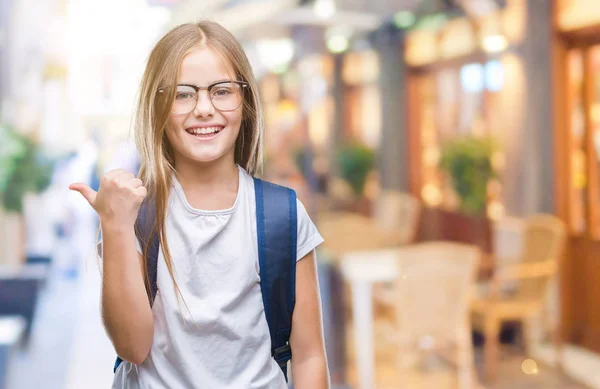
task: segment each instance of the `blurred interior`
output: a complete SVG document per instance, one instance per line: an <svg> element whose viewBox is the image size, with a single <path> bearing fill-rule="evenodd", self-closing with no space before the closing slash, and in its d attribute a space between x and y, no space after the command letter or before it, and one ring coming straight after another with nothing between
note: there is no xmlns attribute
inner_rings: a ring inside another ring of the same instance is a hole
<svg viewBox="0 0 600 389"><path fill-rule="evenodd" d="M96 188L104 172L118 167L137 173L139 162L131 137L131 115L145 60L154 43L173 26L199 19L213 19L231 30L243 44L258 80L266 121L265 179L295 188L326 241L317 251L327 354L333 388L374 389L439 389L600 388L600 249L600 5L595 0L0 0L0 389L110 388L115 353L101 323L99 304L101 282L95 248L98 219L85 201L66 187L77 180Z"/></svg>

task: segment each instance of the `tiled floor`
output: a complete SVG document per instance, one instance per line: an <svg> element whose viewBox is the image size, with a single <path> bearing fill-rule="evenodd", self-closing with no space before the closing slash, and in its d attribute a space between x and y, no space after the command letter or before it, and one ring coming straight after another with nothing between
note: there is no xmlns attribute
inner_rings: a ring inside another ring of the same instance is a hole
<svg viewBox="0 0 600 389"><path fill-rule="evenodd" d="M114 352L102 327L99 310L100 277L93 258L86 262L78 278L70 279L56 272L48 284L39 306L37 319L29 347L16 353L11 366L7 389L107 389L111 386ZM584 389L588 388L560 374L543 364L538 364L538 374L528 376L522 372L521 365L524 359L519 350L505 348L497 380L492 383L484 383L481 389ZM435 364L427 370L422 370L403 375L405 385L401 386L399 373L395 367L393 355L388 351L379 354L376 361L377 371L376 377L377 389L458 389L453 369L441 362ZM350 356L347 377L351 388L356 386L356 373ZM480 368L482 362L478 352L475 359ZM585 357L586 364L592 358Z"/></svg>
<svg viewBox="0 0 600 389"><path fill-rule="evenodd" d="M28 347L21 346L13 352L6 385L6 389L31 389L35 388L56 389L63 389L65 377L67 373L73 341L73 332L77 322L77 314L79 298L77 281L55 277L48 282L38 302L36 317Z"/></svg>
<svg viewBox="0 0 600 389"><path fill-rule="evenodd" d="M538 373L534 375L527 375L522 372L521 365L523 361L522 357L515 355L503 360L500 365L498 378L493 382L480 382L474 388L481 389L586 389L589 388L557 373L547 366L538 365ZM403 371L402 377L393 364L377 361L376 384L376 389L460 389L455 372L450 366L439 365L428 370L421 370ZM350 387L355 387L356 381L356 371L350 367L348 374Z"/></svg>
<svg viewBox="0 0 600 389"><path fill-rule="evenodd" d="M586 389L589 388L560 373L555 369L540 362L536 363L537 373L528 375L524 373L523 364L525 358L521 350L506 348L503 351L502 362L499 367L497 380L492 383L485 383L484 386L488 389ZM482 367L481 358L477 358L477 368L481 371ZM479 351L478 356L482 356Z"/></svg>
<svg viewBox="0 0 600 389"><path fill-rule="evenodd" d="M521 350L514 347L503 347L502 356L497 378L492 382L481 381L482 361L481 349L476 350L475 358L478 377L478 382L473 389L588 389L589 387L577 382L570 378L558 372L551 367L540 362L536 364L537 370L536 374L525 374L522 365L525 359ZM394 363L393 350L380 350L376 356L376 389L461 389L458 384L455 369L443 360L434 358L429 363L418 368L400 372ZM353 367L354 362L351 354L348 361L348 382L351 387L355 387L357 380L356 371Z"/></svg>
<svg viewBox="0 0 600 389"><path fill-rule="evenodd" d="M596 389L600 389L600 355L586 349L569 344L564 347L562 354L562 365L564 370L572 377L578 381L584 383L590 387ZM549 345L543 345L533 350L536 359L543 361L549 364L554 364L556 356L555 349Z"/></svg>

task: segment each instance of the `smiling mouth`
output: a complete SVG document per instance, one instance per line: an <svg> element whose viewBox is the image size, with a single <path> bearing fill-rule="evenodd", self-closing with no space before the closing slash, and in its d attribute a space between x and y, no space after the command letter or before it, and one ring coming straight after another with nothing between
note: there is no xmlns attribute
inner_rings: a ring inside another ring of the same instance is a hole
<svg viewBox="0 0 600 389"><path fill-rule="evenodd" d="M221 132L224 128L223 126L214 126L214 127L192 128L186 129L186 132L196 137L201 138L208 138L213 136Z"/></svg>

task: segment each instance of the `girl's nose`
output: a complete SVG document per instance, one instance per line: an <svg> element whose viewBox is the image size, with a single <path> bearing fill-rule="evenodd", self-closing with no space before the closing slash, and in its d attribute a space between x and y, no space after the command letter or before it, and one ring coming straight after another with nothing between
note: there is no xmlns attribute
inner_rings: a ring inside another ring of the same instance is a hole
<svg viewBox="0 0 600 389"><path fill-rule="evenodd" d="M198 92L198 97L194 112L195 115L201 117L210 116L214 114L214 107L210 98L208 91L202 91L202 90Z"/></svg>

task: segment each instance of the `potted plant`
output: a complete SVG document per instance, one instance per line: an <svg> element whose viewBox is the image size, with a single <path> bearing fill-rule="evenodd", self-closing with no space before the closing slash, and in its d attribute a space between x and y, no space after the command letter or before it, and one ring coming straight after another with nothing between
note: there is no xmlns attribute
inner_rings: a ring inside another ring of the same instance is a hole
<svg viewBox="0 0 600 389"><path fill-rule="evenodd" d="M492 137L484 137L468 136L454 139L443 145L439 165L440 169L448 175L451 185L457 196L459 203L457 212L441 209L428 210L430 217L425 216L429 231L434 237L479 245L486 253L492 251L491 224L486 215L488 198L488 183L497 175L492 165L492 157L496 150L497 145Z"/></svg>
<svg viewBox="0 0 600 389"><path fill-rule="evenodd" d="M364 190L369 174L373 169L375 161L375 155L373 150L364 144L356 143L351 143L341 147L337 154L337 160L340 176L351 188L354 195L354 206L355 210L366 215L370 213L370 205L364 195Z"/></svg>
<svg viewBox="0 0 600 389"><path fill-rule="evenodd" d="M4 223L2 237L6 240L2 245L3 252L0 256L0 262L6 261L11 262L17 261L22 262L25 256L25 238L23 218L23 204L25 196L32 193L39 193L43 191L50 185L53 166L53 161L44 154L38 144L31 139L19 133L6 125L0 125L0 205L3 215Z"/></svg>
<svg viewBox="0 0 600 389"><path fill-rule="evenodd" d="M484 215L487 208L487 191L488 183L497 176L492 165L492 157L497 148L493 139L489 137L468 136L452 140L443 146L440 161L440 169L448 174L452 187L459 199L459 208L461 212L471 215Z"/></svg>

